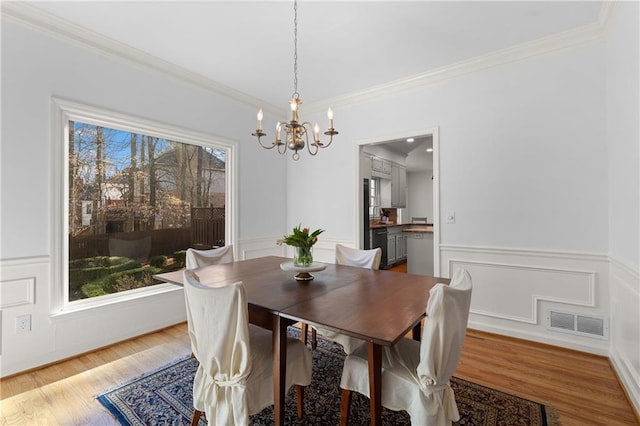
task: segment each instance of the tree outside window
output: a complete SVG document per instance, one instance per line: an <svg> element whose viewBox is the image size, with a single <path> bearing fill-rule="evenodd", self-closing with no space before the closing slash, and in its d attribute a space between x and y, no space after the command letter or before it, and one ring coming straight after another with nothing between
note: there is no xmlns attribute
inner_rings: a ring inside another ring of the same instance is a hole
<svg viewBox="0 0 640 426"><path fill-rule="evenodd" d="M75 121L69 121L68 181L69 301L90 298L157 284L151 275L184 267L185 250L189 247L210 248L225 245L226 149L197 145Z"/></svg>

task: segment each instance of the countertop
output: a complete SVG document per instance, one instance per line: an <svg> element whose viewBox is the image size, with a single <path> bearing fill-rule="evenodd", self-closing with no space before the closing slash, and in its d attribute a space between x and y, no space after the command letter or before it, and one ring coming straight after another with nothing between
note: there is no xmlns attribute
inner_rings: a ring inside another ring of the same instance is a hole
<svg viewBox="0 0 640 426"><path fill-rule="evenodd" d="M378 223L374 224L370 224L370 229L393 228L391 227L405 226L409 228L403 230L403 232L426 233L433 233L433 226L431 225L418 224L406 223L401 223L387 224Z"/></svg>
<svg viewBox="0 0 640 426"><path fill-rule="evenodd" d="M433 233L434 231L433 226L414 225L413 227L405 229L401 232L416 233Z"/></svg>
<svg viewBox="0 0 640 426"><path fill-rule="evenodd" d="M370 229L390 228L391 227L404 226L411 225L411 223L399 223L387 224L379 223L373 224L371 223L370 225Z"/></svg>

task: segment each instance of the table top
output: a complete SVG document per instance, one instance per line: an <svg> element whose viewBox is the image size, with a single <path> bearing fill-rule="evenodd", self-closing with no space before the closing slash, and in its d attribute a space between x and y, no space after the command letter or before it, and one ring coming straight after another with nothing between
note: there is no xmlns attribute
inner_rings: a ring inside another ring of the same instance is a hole
<svg viewBox="0 0 640 426"><path fill-rule="evenodd" d="M291 259L280 257L271 256L194 269L203 284L211 286L224 286L241 280L244 284L249 305L262 309L289 319L330 328L340 332L385 346L393 345L408 332L424 317L430 289L438 282L449 283L448 279L377 270L372 270L326 263L326 269L315 273L312 281L295 281L292 272L282 271L280 264ZM162 281L182 285L182 270L154 276Z"/></svg>

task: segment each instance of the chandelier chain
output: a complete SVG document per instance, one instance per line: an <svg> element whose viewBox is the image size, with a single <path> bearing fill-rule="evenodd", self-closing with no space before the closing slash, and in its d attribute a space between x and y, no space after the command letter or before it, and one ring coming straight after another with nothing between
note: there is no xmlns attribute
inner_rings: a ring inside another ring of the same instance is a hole
<svg viewBox="0 0 640 426"><path fill-rule="evenodd" d="M294 89L293 98L299 98L298 87L298 59L297 46L298 42L297 35L298 30L297 29L297 0L294 0Z"/></svg>
<svg viewBox="0 0 640 426"><path fill-rule="evenodd" d="M298 15L297 0L294 0L294 90L292 97L289 101L289 105L291 110L291 119L288 121L277 121L275 139L270 145L263 144L262 138L267 135L263 130L262 124L263 116L263 110L259 109L257 116L257 125L256 132L251 134L257 138L259 144L262 148L269 149L275 149L280 154L284 154L289 150L293 151L292 159L296 161L300 158L299 151L306 147L310 155L315 156L320 149L328 148L332 143L334 136L338 134L333 125L333 113L330 107L326 113L329 120L328 129L323 133L330 138L326 143L320 141L320 130L317 122L314 127L310 122L306 122L300 119L300 114L299 105L302 104L298 90Z"/></svg>

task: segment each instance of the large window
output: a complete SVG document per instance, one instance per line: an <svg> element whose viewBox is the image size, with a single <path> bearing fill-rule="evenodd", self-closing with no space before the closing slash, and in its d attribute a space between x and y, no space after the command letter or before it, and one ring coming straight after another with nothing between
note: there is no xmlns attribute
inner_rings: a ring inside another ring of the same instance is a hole
<svg viewBox="0 0 640 426"><path fill-rule="evenodd" d="M185 250L189 247L204 249L227 245L229 236L228 197L228 164L230 148L223 143L217 144L185 132L160 126L141 125L139 120L112 119L107 112L97 116L95 109L85 115L74 106L66 110L63 105L60 115L65 148L64 171L67 175L64 186L66 206L59 206L66 211L64 229L60 234L66 236L61 245L67 254L59 259L64 263L60 276L64 282L60 306L80 301L153 286L160 283L152 278L154 274L184 268Z"/></svg>

